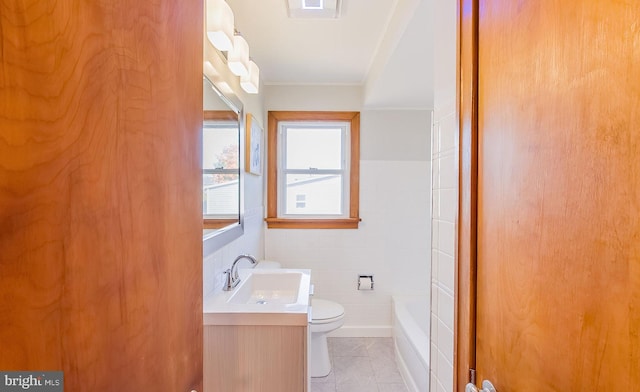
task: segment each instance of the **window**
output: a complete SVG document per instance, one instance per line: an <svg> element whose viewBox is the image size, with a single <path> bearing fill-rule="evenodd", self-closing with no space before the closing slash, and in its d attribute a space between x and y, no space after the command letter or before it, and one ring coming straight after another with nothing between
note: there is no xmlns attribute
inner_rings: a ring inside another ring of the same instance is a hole
<svg viewBox="0 0 640 392"><path fill-rule="evenodd" d="M238 222L239 212L239 140L237 114L230 111L205 111L205 120L203 126L203 213L205 228L217 229Z"/></svg>
<svg viewBox="0 0 640 392"><path fill-rule="evenodd" d="M275 112L271 111L268 116L268 188L267 223L269 228L357 228L359 220L359 112Z"/></svg>

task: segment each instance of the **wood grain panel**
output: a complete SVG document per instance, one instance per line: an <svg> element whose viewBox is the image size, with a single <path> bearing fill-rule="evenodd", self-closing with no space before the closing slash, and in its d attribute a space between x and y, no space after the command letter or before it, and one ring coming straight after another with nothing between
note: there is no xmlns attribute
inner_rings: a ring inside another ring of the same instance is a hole
<svg viewBox="0 0 640 392"><path fill-rule="evenodd" d="M640 214L640 78L636 75L640 65L640 3L632 1L558 1L515 2L508 0L493 0L480 2L479 43L479 163L477 360L478 379L491 378L498 391L632 391L640 384Z"/></svg>
<svg viewBox="0 0 640 392"><path fill-rule="evenodd" d="M200 138L202 119L202 3L162 0L154 2L53 0L5 0L0 3L0 343L0 370L63 370L67 391L202 390L202 241Z"/></svg>
<svg viewBox="0 0 640 392"><path fill-rule="evenodd" d="M459 61L457 69L458 90L457 95L460 130L459 167L459 182L458 231L456 274L455 303L454 391L462 390L469 381L469 370L475 368L475 339L477 248L477 176L478 164L477 157L478 149L477 126L477 74L478 70L477 47L477 30L478 14L475 0L459 0L457 12L459 26L458 45Z"/></svg>
<svg viewBox="0 0 640 392"><path fill-rule="evenodd" d="M252 392L300 392L306 390L306 327L274 326L206 326L204 334L205 343L204 354L204 381L205 391Z"/></svg>

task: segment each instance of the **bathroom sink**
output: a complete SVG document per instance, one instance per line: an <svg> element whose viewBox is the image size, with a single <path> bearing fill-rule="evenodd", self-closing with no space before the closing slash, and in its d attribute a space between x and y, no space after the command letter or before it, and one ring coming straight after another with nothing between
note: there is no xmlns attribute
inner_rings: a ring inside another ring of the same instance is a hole
<svg viewBox="0 0 640 392"><path fill-rule="evenodd" d="M235 290L227 302L233 304L256 304L260 305L277 304L292 304L297 303L301 286L303 282L303 273L299 272L290 272L272 271L264 272L255 271L248 275Z"/></svg>
<svg viewBox="0 0 640 392"><path fill-rule="evenodd" d="M307 325L309 304L310 286L310 277L311 271L307 269L239 269L240 283L230 291L220 291L210 296L204 296L203 301L204 325Z"/></svg>

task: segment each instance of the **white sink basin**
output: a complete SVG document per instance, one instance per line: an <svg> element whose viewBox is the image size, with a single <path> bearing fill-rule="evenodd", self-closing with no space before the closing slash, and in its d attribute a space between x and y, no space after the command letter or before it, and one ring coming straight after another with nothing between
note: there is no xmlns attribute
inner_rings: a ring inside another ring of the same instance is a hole
<svg viewBox="0 0 640 392"><path fill-rule="evenodd" d="M302 282L303 274L300 272L290 272L270 271L266 273L261 272L249 274L234 291L234 292L227 302L234 304L257 304L261 305L276 304L292 304L297 302Z"/></svg>
<svg viewBox="0 0 640 392"><path fill-rule="evenodd" d="M240 269L239 273L241 281L232 291L221 291L210 296L205 296L203 301L204 325L307 325L308 317L310 286L310 270L306 269Z"/></svg>

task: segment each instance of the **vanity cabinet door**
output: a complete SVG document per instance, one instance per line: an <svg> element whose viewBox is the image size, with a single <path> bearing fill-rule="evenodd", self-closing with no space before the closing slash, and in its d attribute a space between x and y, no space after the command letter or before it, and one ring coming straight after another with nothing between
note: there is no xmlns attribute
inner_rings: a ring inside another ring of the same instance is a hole
<svg viewBox="0 0 640 392"><path fill-rule="evenodd" d="M214 326L205 326L204 337L204 382L205 392L221 391L238 392L298 392L307 390L306 370L307 326L253 325L216 325Z"/></svg>

